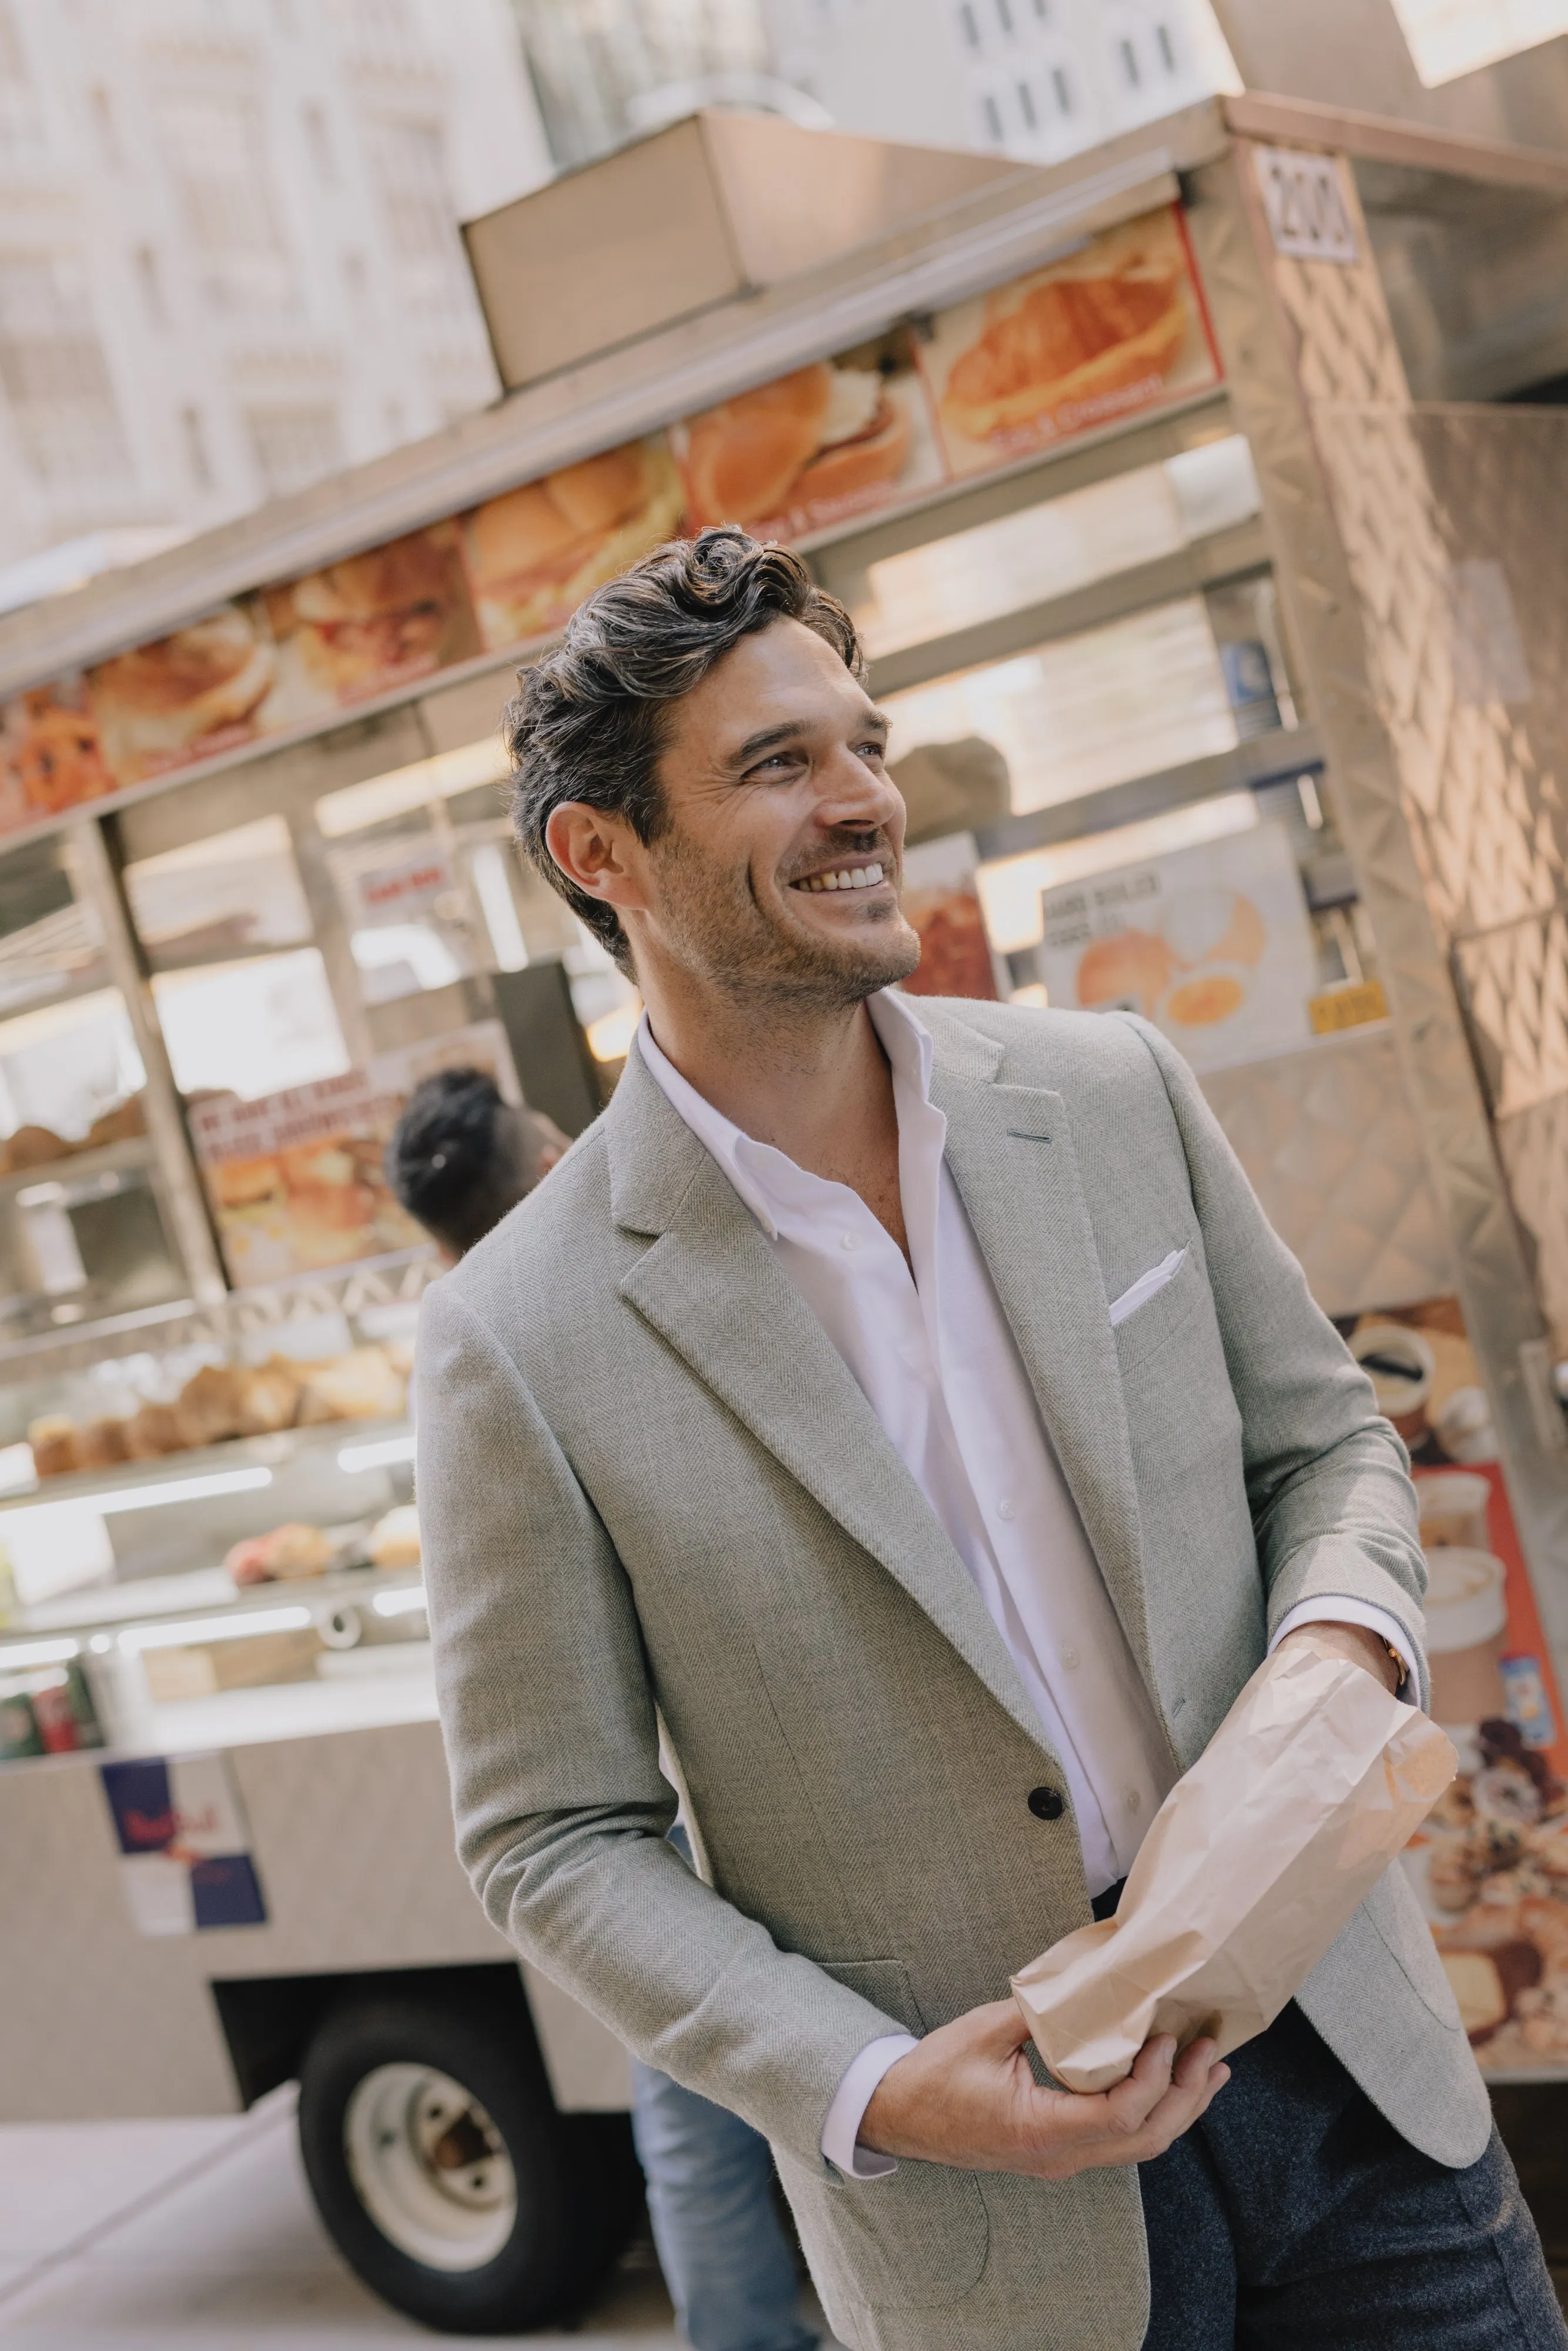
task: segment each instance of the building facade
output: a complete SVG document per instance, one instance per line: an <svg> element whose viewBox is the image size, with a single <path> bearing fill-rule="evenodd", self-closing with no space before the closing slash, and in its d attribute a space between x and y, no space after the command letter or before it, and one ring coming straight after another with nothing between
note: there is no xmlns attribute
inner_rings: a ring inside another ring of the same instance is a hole
<svg viewBox="0 0 1568 2351"><path fill-rule="evenodd" d="M777 72L803 88L844 128L934 143L998 149L1032 161L1052 162L1219 90L1241 86L1208 0L763 0Z"/></svg>
<svg viewBox="0 0 1568 2351"><path fill-rule="evenodd" d="M159 534L204 527L423 434L494 397L497 382L455 224L540 182L552 168L507 0L0 0L0 567L92 533L101 554L145 552Z"/></svg>

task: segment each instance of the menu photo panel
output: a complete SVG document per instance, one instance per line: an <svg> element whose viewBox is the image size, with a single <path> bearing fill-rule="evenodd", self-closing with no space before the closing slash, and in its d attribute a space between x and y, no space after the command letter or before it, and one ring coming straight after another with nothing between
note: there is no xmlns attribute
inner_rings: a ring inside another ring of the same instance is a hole
<svg viewBox="0 0 1568 2351"><path fill-rule="evenodd" d="M1168 205L1094 236L1082 249L938 315L929 340L917 346L947 462L956 477L975 475L1048 449L1057 443L1208 389L1220 381L1220 366L1179 205Z"/></svg>
<svg viewBox="0 0 1568 2351"><path fill-rule="evenodd" d="M736 523L762 540L796 541L941 486L947 476L916 359L914 330L900 329L722 402L673 427L671 437L684 479L688 528Z"/></svg>
<svg viewBox="0 0 1568 2351"><path fill-rule="evenodd" d="M1560 1689L1500 1465L1491 1413L1458 1300L1444 1297L1341 1320L1340 1327L1410 1452L1427 1583L1422 1605L1433 1714L1455 1744L1459 1771L1403 1857L1482 2071L1492 2077L1568 2074L1568 1740Z"/></svg>

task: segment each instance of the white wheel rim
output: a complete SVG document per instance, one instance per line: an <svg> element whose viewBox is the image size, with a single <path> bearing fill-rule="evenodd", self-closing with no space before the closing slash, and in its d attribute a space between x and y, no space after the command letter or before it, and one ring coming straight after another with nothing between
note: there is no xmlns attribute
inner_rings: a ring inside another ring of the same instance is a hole
<svg viewBox="0 0 1568 2351"><path fill-rule="evenodd" d="M374 2068L357 2084L344 2113L344 2144L348 2167L361 2202L384 2236L404 2254L429 2267L450 2272L476 2271L497 2257L514 2232L517 2206L517 2179L502 2137L484 2108L465 2087L437 2069L401 2062Z"/></svg>

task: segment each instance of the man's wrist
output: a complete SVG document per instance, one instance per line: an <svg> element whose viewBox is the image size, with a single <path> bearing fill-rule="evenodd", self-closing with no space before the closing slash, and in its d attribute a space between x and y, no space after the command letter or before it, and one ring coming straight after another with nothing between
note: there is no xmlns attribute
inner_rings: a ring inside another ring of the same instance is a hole
<svg viewBox="0 0 1568 2351"><path fill-rule="evenodd" d="M887 2072L903 2057L920 2045L913 2036L900 2033L881 2037L860 2051L842 2076L823 2126L821 2144L823 2156L846 2178L866 2179L883 2177L895 2168L894 2158L859 2143L865 2114Z"/></svg>

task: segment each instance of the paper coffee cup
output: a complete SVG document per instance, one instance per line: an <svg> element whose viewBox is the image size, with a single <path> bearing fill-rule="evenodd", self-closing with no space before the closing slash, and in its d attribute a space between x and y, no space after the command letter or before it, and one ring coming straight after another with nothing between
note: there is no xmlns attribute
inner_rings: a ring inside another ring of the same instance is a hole
<svg viewBox="0 0 1568 2351"><path fill-rule="evenodd" d="M1428 1554L1428 1584L1425 1601L1426 1633L1431 1683L1431 1714L1438 1723L1470 1724L1506 1714L1506 1697L1500 1667L1507 1618L1504 1562L1483 1550L1444 1544Z"/></svg>
<svg viewBox="0 0 1568 2351"><path fill-rule="evenodd" d="M1490 1498L1490 1481L1471 1472L1440 1471L1416 1479L1420 1539L1425 1550L1457 1546L1485 1553L1489 1543L1488 1510Z"/></svg>

